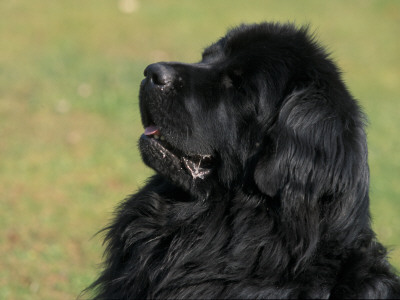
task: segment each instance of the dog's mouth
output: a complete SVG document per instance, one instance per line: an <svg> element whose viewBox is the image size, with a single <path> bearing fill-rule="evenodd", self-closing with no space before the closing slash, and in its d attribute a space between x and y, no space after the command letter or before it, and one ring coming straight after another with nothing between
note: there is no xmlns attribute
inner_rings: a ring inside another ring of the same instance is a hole
<svg viewBox="0 0 400 300"><path fill-rule="evenodd" d="M153 124L146 127L141 138L142 141L147 144L147 147L142 147L142 151L146 161L150 166L155 168L158 172L164 170L157 170L160 167L169 169L168 172L179 172L185 171L194 179L203 179L212 171L214 164L214 160L212 154L188 154L169 143L167 138L162 133L160 129L155 125Z"/></svg>

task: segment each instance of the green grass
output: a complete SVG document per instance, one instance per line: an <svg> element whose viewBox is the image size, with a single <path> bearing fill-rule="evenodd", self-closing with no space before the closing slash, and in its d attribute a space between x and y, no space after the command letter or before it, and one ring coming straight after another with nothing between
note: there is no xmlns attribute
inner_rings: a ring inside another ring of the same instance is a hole
<svg viewBox="0 0 400 300"><path fill-rule="evenodd" d="M400 270L400 183L400 140L398 136L400 104L400 1L216 1L212 0L182 1L141 0L137 10L127 15L118 9L118 1L103 0L37 1L5 0L0 2L0 279L0 299L73 299L95 278L102 253L101 236L92 237L111 219L113 209L125 196L135 191L152 172L142 164L135 144L142 130L138 110L138 89L144 67L149 63L160 60L197 61L204 47L224 34L227 28L242 22L258 22L263 20L309 22L320 40L333 52L333 56L343 70L345 80L368 114L370 122L368 133L370 152L372 213L376 232L383 243L393 247L391 262Z"/></svg>

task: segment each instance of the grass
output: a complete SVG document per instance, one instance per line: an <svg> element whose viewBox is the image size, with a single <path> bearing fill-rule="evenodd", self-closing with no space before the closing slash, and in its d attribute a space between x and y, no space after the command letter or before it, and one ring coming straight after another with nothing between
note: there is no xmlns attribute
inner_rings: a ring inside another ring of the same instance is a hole
<svg viewBox="0 0 400 300"><path fill-rule="evenodd" d="M400 127L400 56L400 3L396 1L241 1L237 0L221 1L202 0L198 1L152 0L132 1L139 5L132 13L123 13L118 5L125 1L90 0L50 1L5 0L0 2L0 197L0 299L73 299L95 278L102 253L101 236L92 236L107 224L117 203L141 186L151 171L144 166L136 148L136 142L141 132L137 95L144 67L151 62L162 60L196 61L205 46L224 34L227 28L239 23L267 20L309 23L321 41L333 52L333 56L344 71L344 77L350 89L369 115L370 124L368 129L371 175L371 204L374 226L380 240L386 245L392 246L391 262L400 269L400 186L398 182L400 171L400 140L397 132Z"/></svg>

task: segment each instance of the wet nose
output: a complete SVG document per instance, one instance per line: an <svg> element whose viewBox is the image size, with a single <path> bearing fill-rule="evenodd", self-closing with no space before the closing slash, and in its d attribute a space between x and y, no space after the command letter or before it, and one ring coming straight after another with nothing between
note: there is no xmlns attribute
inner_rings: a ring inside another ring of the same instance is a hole
<svg viewBox="0 0 400 300"><path fill-rule="evenodd" d="M157 63L149 65L144 72L144 76L154 84L159 86L163 86L170 85L172 84L175 78L175 72L173 68L173 67L163 63Z"/></svg>

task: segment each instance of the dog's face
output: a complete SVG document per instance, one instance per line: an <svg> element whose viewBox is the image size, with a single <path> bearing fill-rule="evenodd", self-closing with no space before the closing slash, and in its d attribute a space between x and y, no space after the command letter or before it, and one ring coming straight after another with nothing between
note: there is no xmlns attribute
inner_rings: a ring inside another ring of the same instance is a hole
<svg viewBox="0 0 400 300"><path fill-rule="evenodd" d="M140 92L140 110L145 131L140 140L140 149L144 162L161 174L189 190L202 185L204 189L211 189L215 183L230 187L235 184L256 186L261 192L273 196L282 189L296 168L302 168L309 173L310 164L320 164L319 168L330 159L334 159L334 149L343 135L343 130L351 118L345 110L355 110L351 102L339 100L331 101L329 93L346 93L335 67L318 46L308 36L305 29L297 30L292 25L278 26L271 24L242 26L230 31L226 36L206 49L200 62L192 64L162 62L150 65L145 70ZM305 156L296 160L296 166L291 163L300 152Z"/></svg>

